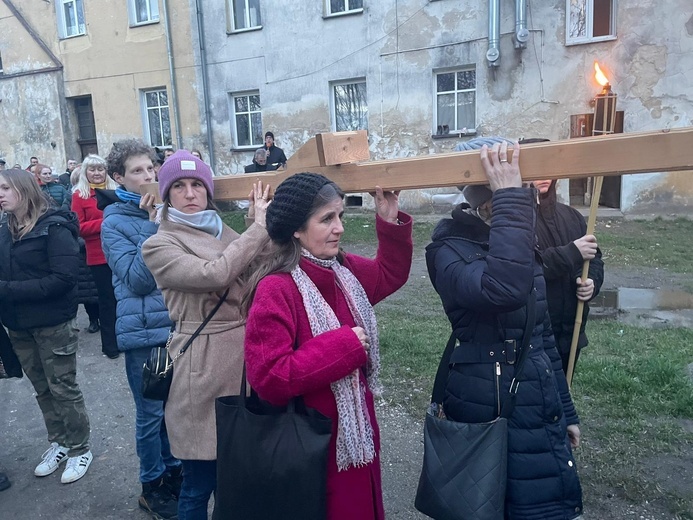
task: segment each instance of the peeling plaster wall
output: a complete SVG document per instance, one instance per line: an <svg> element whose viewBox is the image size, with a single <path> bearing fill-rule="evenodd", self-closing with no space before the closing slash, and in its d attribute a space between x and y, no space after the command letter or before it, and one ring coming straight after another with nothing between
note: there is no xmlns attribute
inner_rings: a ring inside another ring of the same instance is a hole
<svg viewBox="0 0 693 520"><path fill-rule="evenodd" d="M261 92L263 130L272 130L288 157L316 132L332 130L329 82L365 76L367 83L371 156L375 159L431 154L452 150L458 139L434 139L434 71L475 65L477 73L477 135L502 135L512 138L526 137L569 138L570 115L593 111L588 102L600 91L592 77L592 64L596 59L603 63L619 96L619 109L625 110L625 132L644 131L693 125L693 7L689 0L617 2L617 40L565 46L565 0L529 1L528 24L531 36L524 51L513 49L514 2L501 0L501 66L491 71L487 66L487 3L469 0L423 3L417 0L365 1L362 14L323 19L323 2L261 2L263 29L227 35L227 13L223 4L203 4L214 116L215 144L223 173L238 173L252 159L252 151L232 151L234 140L229 93L253 90ZM669 201L691 201L692 176L684 174L623 176L622 209L626 212L664 210ZM431 194L453 190L424 190L403 195L405 206L427 207ZM561 188L567 197L567 182Z"/></svg>

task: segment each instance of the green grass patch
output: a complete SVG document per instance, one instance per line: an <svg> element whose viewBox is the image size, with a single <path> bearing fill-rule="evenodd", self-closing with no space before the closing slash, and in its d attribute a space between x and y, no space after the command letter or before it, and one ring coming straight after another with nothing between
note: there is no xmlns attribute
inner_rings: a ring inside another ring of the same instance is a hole
<svg viewBox="0 0 693 520"><path fill-rule="evenodd" d="M637 221L621 220L601 221L597 223L596 235L606 264L627 267L635 267L639 266L664 268L679 273L690 273L693 269L690 252L693 248L693 221L684 219L670 220L658 219L648 221Z"/></svg>

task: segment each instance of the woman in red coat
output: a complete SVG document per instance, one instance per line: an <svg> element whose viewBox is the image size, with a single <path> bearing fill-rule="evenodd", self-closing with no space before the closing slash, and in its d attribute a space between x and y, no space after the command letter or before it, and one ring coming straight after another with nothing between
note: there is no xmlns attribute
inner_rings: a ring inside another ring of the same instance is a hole
<svg viewBox="0 0 693 520"><path fill-rule="evenodd" d="M399 289L407 281L412 259L412 218L398 211L398 194L376 189L378 251L374 260L342 252L339 247L342 234L343 192L324 176L310 173L301 173L288 178L279 186L267 211L267 232L277 248L272 257L250 281L251 289L256 287L247 321L245 348L248 381L260 397L276 405L285 405L292 397L303 396L305 404L332 419L332 435L328 457L327 516L328 520L379 520L384 518L380 465L380 439L373 398L379 391L379 348L377 327L372 306Z"/></svg>
<svg viewBox="0 0 693 520"><path fill-rule="evenodd" d="M79 179L73 190L72 201L72 211L77 214L80 227L80 236L85 240L87 257L87 264L91 271L97 287L99 307L99 323L103 354L114 360L119 357L115 331L116 311L116 302L112 282L112 273L106 261L101 244L101 226L103 219L103 212L97 208L95 189L116 189L117 185L106 173L106 163L104 159L96 155L90 154L83 160Z"/></svg>

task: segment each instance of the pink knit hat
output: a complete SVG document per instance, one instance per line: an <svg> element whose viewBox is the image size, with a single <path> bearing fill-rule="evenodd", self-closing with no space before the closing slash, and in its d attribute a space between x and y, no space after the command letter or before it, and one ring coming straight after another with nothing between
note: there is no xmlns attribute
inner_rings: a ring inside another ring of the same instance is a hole
<svg viewBox="0 0 693 520"><path fill-rule="evenodd" d="M164 164L160 168L158 173L159 193L162 200L164 200L172 184L179 179L192 178L200 180L206 187L209 197L212 198L214 194L214 189L212 171L209 166L186 150L179 150L165 160Z"/></svg>

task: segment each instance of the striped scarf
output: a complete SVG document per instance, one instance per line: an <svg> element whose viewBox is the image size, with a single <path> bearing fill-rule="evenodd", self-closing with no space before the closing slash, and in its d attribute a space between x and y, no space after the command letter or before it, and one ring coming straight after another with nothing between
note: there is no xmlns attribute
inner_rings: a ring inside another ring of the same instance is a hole
<svg viewBox="0 0 693 520"><path fill-rule="evenodd" d="M336 443L337 466L339 471L368 464L375 460L374 434L367 408L365 384L359 376L359 368L352 373L331 384L338 411L338 431ZM335 272L337 284L345 298L356 324L364 329L369 338L370 346L367 368L368 384L374 394L379 395L382 391L379 380L380 359L376 317L363 287L350 270L340 264L336 258L325 260L318 259L303 248L302 256L320 266L331 269ZM313 336L342 327L339 320L314 283L300 267L296 266L291 275L301 295Z"/></svg>

